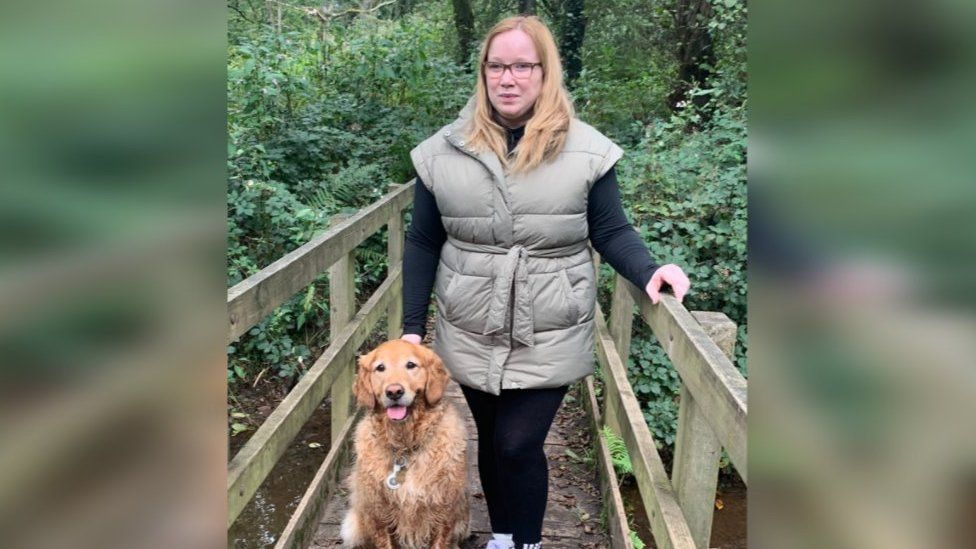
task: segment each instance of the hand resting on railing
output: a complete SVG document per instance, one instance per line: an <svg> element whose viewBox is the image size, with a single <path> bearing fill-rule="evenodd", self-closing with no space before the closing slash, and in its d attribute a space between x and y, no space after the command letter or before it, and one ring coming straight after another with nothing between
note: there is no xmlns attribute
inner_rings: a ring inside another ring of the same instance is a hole
<svg viewBox="0 0 976 549"><path fill-rule="evenodd" d="M658 268L653 274L645 289L646 292L654 305L658 304L660 300L660 293L663 285L666 284L670 285L676 299L680 302L690 289L690 281L681 268L674 264L668 264Z"/></svg>

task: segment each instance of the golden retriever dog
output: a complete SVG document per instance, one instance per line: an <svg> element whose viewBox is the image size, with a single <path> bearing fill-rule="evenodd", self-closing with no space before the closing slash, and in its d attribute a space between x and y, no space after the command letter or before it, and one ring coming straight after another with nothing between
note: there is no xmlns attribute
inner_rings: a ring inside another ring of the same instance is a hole
<svg viewBox="0 0 976 549"><path fill-rule="evenodd" d="M392 340L360 358L353 390L359 405L369 411L357 426L354 441L356 460L348 480L351 506L343 521L341 535L345 546L384 549L453 549L469 535L469 507L466 486L466 436L464 424L454 405L442 398L449 376L440 358L428 348L402 340Z"/></svg>

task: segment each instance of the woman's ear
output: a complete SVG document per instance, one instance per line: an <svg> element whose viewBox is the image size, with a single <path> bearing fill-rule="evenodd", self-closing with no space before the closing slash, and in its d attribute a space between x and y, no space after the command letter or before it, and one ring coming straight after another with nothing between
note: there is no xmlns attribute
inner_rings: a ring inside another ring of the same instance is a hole
<svg viewBox="0 0 976 549"><path fill-rule="evenodd" d="M427 369L427 379L424 391L424 396L426 401L429 406L434 406L442 399L446 386L450 379L447 371L442 361L438 355L425 347L421 347L423 350L425 365Z"/></svg>
<svg viewBox="0 0 976 549"><path fill-rule="evenodd" d="M371 364L374 357L374 351L360 357L357 364L357 371L353 387L353 392L359 406L369 409L375 407L376 402L370 382Z"/></svg>

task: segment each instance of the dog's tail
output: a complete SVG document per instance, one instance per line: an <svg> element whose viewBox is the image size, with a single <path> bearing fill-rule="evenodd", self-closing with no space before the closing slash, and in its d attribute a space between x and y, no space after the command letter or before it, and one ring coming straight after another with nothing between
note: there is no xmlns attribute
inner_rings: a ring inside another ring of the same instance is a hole
<svg viewBox="0 0 976 549"><path fill-rule="evenodd" d="M343 543L343 547L351 548L360 547L365 544L365 540L363 536L363 529L358 515L353 509L349 509L342 523L340 533Z"/></svg>

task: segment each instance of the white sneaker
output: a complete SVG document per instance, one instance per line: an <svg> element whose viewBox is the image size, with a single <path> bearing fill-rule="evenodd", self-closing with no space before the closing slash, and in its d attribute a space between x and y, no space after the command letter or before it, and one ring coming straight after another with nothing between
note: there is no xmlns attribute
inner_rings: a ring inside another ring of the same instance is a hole
<svg viewBox="0 0 976 549"><path fill-rule="evenodd" d="M510 541L504 541L495 539L491 539L488 543L485 549L514 549L514 543Z"/></svg>

